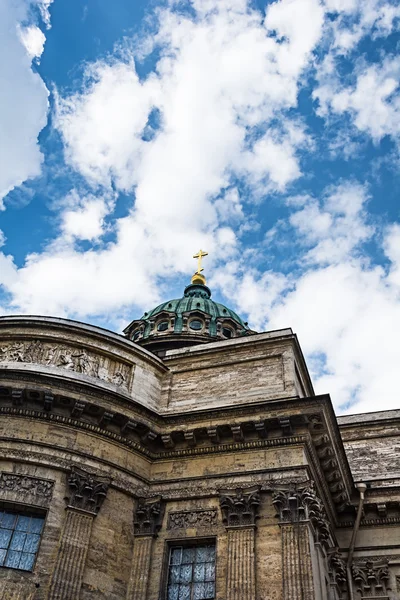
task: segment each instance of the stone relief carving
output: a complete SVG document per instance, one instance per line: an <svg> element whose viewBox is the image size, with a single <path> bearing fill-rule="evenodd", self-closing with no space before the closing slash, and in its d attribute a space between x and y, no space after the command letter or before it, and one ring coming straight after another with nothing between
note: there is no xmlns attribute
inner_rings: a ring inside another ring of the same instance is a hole
<svg viewBox="0 0 400 600"><path fill-rule="evenodd" d="M195 528L216 526L218 523L218 519L217 510L213 509L208 510L198 510L179 512L170 512L168 516L168 522L167 529L175 529L197 527Z"/></svg>
<svg viewBox="0 0 400 600"><path fill-rule="evenodd" d="M164 513L164 505L161 500L160 496L153 498L140 498L139 497L134 519L134 536L156 536L161 527Z"/></svg>
<svg viewBox="0 0 400 600"><path fill-rule="evenodd" d="M74 468L68 477L68 485L70 493L68 500L68 506L74 508L96 515L97 515L106 496L110 482L108 478L97 476L80 469Z"/></svg>
<svg viewBox="0 0 400 600"><path fill-rule="evenodd" d="M361 598L380 597L388 597L387 594L390 589L388 586L389 580L388 560L375 561L366 561L362 564L353 565L352 569L352 573L356 586L357 591L361 594Z"/></svg>
<svg viewBox="0 0 400 600"><path fill-rule="evenodd" d="M220 490L220 503L224 524L229 527L246 526L250 525L254 526L257 518L258 509L260 504L260 485L245 489L239 488L235 490Z"/></svg>
<svg viewBox="0 0 400 600"><path fill-rule="evenodd" d="M330 534L330 528L325 509L323 504L316 494L313 485L300 488L292 487L285 490L277 490L273 492L273 502L281 523L295 523L309 520L313 525L316 537L316 541L325 546L328 545Z"/></svg>
<svg viewBox="0 0 400 600"><path fill-rule="evenodd" d="M7 492L11 492L18 495L24 496L29 495L40 498L47 504L51 501L53 492L54 485L53 481L41 479L24 475L20 475L12 473L2 472L0 475L0 491Z"/></svg>
<svg viewBox="0 0 400 600"><path fill-rule="evenodd" d="M113 360L106 356L93 353L85 349L66 345L56 345L37 340L7 343L0 344L0 362L11 362L40 364L48 366L61 368L94 377L121 387L129 388L133 368L128 364Z"/></svg>

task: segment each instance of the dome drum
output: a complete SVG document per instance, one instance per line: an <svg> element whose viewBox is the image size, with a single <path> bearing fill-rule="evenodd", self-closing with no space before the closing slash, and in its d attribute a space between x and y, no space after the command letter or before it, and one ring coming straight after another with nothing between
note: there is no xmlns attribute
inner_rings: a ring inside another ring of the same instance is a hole
<svg viewBox="0 0 400 600"><path fill-rule="evenodd" d="M253 333L235 312L221 304L211 300L211 290L203 283L192 283L186 287L182 298L168 301L160 305L144 315L141 319L133 321L124 331L125 336L131 340L157 353L170 349L238 337Z"/></svg>

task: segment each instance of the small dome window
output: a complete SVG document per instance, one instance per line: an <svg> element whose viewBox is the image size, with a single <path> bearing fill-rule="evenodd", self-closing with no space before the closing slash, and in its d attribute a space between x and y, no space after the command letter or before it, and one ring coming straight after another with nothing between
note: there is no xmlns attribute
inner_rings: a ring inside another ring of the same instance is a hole
<svg viewBox="0 0 400 600"><path fill-rule="evenodd" d="M189 326L192 330L201 330L203 326L203 322L197 319L194 319L190 321Z"/></svg>
<svg viewBox="0 0 400 600"><path fill-rule="evenodd" d="M224 337L229 339L233 337L234 334L232 329L227 327L223 327L222 329L222 333Z"/></svg>
<svg viewBox="0 0 400 600"><path fill-rule="evenodd" d="M157 331L161 332L166 331L169 327L169 321L161 321L157 326Z"/></svg>
<svg viewBox="0 0 400 600"><path fill-rule="evenodd" d="M135 341L139 338L141 333L140 330L136 330L133 335L133 341Z"/></svg>

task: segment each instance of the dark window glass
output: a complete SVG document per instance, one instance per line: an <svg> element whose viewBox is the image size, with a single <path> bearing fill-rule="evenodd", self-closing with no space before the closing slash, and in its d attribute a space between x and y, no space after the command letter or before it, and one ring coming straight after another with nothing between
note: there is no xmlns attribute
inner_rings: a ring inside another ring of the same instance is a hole
<svg viewBox="0 0 400 600"><path fill-rule="evenodd" d="M0 510L0 566L30 571L33 569L34 564L39 545L45 518L23 514L19 514L4 510Z"/></svg>
<svg viewBox="0 0 400 600"><path fill-rule="evenodd" d="M207 600L215 598L215 545L208 545L206 546L180 547L174 547L170 548L168 579L167 590L167 600Z"/></svg>
<svg viewBox="0 0 400 600"><path fill-rule="evenodd" d="M203 326L203 323L199 320L195 320L195 319L191 321L190 320L189 327L193 330L201 330Z"/></svg>
<svg viewBox="0 0 400 600"><path fill-rule="evenodd" d="M167 321L161 321L157 326L157 330L160 331L165 331L167 330L169 326L169 322Z"/></svg>
<svg viewBox="0 0 400 600"><path fill-rule="evenodd" d="M226 327L222 329L222 334L227 338L232 338L233 336L233 332L230 328L226 328Z"/></svg>
<svg viewBox="0 0 400 600"><path fill-rule="evenodd" d="M133 336L133 340L135 341L136 340L140 337L140 330L139 330L135 332Z"/></svg>

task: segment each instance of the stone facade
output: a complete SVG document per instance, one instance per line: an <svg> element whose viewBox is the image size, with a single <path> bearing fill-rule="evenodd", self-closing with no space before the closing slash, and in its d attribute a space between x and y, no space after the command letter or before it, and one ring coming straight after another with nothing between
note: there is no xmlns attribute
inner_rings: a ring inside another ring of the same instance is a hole
<svg viewBox="0 0 400 600"><path fill-rule="evenodd" d="M33 571L0 567L0 597L16 600L168 600L167 588L173 568L169 562L171 548L215 548L215 594L201 596L221 600L359 600L366 598L400 598L400 464L399 439L400 411L335 418L329 396L315 396L297 338L289 329L167 351L161 359L121 336L75 322L51 318L7 317L0 318L0 499L3 510L42 515L45 521ZM368 485L353 560L346 563L360 498L354 484L362 481Z"/></svg>

